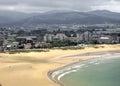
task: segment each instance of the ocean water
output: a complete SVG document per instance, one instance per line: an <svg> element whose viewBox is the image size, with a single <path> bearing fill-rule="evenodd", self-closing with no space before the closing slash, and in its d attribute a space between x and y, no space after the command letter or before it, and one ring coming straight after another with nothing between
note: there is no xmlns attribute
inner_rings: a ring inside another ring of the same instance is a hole
<svg viewBox="0 0 120 86"><path fill-rule="evenodd" d="M62 84L64 84L66 86L120 86L120 57L118 56L116 56L116 57L100 59L94 59L87 61L81 62L65 68L61 70L57 71L53 74L53 78Z"/></svg>

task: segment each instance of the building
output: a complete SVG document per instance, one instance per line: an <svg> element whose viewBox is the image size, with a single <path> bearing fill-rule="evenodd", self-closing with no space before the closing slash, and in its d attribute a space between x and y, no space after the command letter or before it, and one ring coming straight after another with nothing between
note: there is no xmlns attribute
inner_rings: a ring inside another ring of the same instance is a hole
<svg viewBox="0 0 120 86"><path fill-rule="evenodd" d="M84 39L84 34L82 33L77 33L76 36L77 36L77 40L78 42L82 42Z"/></svg>
<svg viewBox="0 0 120 86"><path fill-rule="evenodd" d="M43 36L45 42L48 41L53 41L53 40L55 36L54 34L45 34L44 38Z"/></svg>
<svg viewBox="0 0 120 86"><path fill-rule="evenodd" d="M24 48L27 49L31 49L32 47L31 43L26 43L28 44L24 44Z"/></svg>
<svg viewBox="0 0 120 86"><path fill-rule="evenodd" d="M5 48L7 50L16 50L18 48L18 44L20 43L16 42L12 42L11 44L7 44Z"/></svg>
<svg viewBox="0 0 120 86"><path fill-rule="evenodd" d="M103 44L107 44L112 43L112 38L111 40L110 36L103 36L105 37L100 37L99 39L99 43Z"/></svg>
<svg viewBox="0 0 120 86"><path fill-rule="evenodd" d="M15 41L16 37L16 35L8 35L7 40L12 42Z"/></svg>
<svg viewBox="0 0 120 86"><path fill-rule="evenodd" d="M66 40L68 38L65 34L61 33L59 33L55 35L53 34L46 34L44 37L44 41L48 41L59 40Z"/></svg>
<svg viewBox="0 0 120 86"><path fill-rule="evenodd" d="M68 37L64 34L63 33L59 33L55 35L54 39L63 40L67 40Z"/></svg>
<svg viewBox="0 0 120 86"><path fill-rule="evenodd" d="M19 42L23 42L27 43L36 42L37 41L37 37L35 36L18 36L20 37L16 37L16 40Z"/></svg>
<svg viewBox="0 0 120 86"><path fill-rule="evenodd" d="M83 33L83 38L84 42L89 42L92 38L91 39L92 35L89 31L87 31Z"/></svg>
<svg viewBox="0 0 120 86"><path fill-rule="evenodd" d="M35 42L35 48L46 48L51 47L50 43L41 42L37 42L36 44Z"/></svg>
<svg viewBox="0 0 120 86"><path fill-rule="evenodd" d="M3 46L4 41L4 37L1 33L0 35L0 46Z"/></svg>

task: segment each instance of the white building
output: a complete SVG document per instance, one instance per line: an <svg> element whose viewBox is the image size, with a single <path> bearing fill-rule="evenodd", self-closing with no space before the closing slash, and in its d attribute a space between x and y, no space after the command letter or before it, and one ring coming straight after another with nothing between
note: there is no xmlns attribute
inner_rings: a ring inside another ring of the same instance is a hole
<svg viewBox="0 0 120 86"><path fill-rule="evenodd" d="M112 43L112 39L111 38L106 36L107 37L100 37L99 39L99 43Z"/></svg>
<svg viewBox="0 0 120 86"><path fill-rule="evenodd" d="M68 38L65 34L61 33L59 33L55 35L54 39L65 40Z"/></svg>
<svg viewBox="0 0 120 86"><path fill-rule="evenodd" d="M53 41L55 35L53 34L46 34L44 37L44 41Z"/></svg>
<svg viewBox="0 0 120 86"><path fill-rule="evenodd" d="M81 34L76 34L77 38L77 41L80 42L84 40L84 36L81 32Z"/></svg>

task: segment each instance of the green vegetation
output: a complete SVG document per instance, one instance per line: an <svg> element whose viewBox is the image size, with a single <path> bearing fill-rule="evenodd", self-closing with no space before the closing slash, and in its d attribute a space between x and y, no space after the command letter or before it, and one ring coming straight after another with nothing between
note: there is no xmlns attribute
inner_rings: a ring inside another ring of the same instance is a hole
<svg viewBox="0 0 120 86"><path fill-rule="evenodd" d="M78 47L70 46L72 47L68 46L70 47L62 47L59 49L66 50L75 50L84 49L86 47Z"/></svg>
<svg viewBox="0 0 120 86"><path fill-rule="evenodd" d="M76 46L77 44L78 43L74 42L68 40L64 41L59 40L55 40L49 43L53 46L51 47L59 47L72 46Z"/></svg>
<svg viewBox="0 0 120 86"><path fill-rule="evenodd" d="M99 47L96 45L89 45L86 47L97 48Z"/></svg>
<svg viewBox="0 0 120 86"><path fill-rule="evenodd" d="M10 54L23 53L36 52L49 52L49 50L47 49L32 49L28 50L20 50L7 52Z"/></svg>

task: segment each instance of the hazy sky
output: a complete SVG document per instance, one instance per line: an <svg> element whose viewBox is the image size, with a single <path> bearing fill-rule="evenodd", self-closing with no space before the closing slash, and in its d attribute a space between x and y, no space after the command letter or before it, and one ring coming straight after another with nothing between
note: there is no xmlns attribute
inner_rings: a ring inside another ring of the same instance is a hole
<svg viewBox="0 0 120 86"><path fill-rule="evenodd" d="M30 13L33 12L43 12L55 10L68 10L83 11L99 10L108 10L116 12L120 12L120 0L0 0L0 10L6 10L17 11Z"/></svg>

